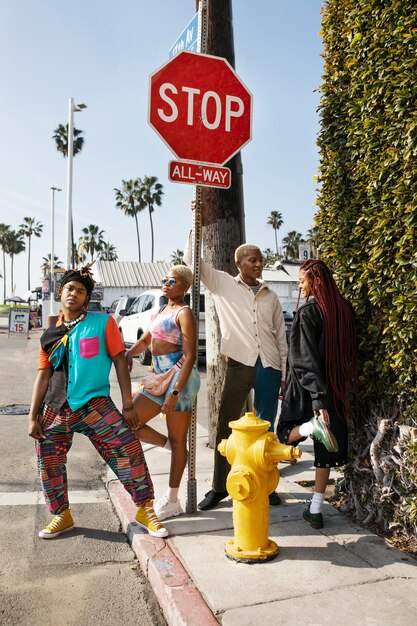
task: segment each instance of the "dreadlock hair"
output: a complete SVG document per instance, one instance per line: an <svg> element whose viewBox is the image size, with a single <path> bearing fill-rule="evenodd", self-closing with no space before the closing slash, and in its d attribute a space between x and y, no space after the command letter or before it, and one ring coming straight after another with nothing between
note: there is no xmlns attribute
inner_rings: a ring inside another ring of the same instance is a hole
<svg viewBox="0 0 417 626"><path fill-rule="evenodd" d="M325 323L325 356L326 378L336 397L342 403L342 417L347 423L351 421L349 417L349 391L356 386L356 338L355 317L352 307L339 291L330 270L322 260L309 260L301 265L300 270L304 272L309 281L311 290L322 312Z"/></svg>

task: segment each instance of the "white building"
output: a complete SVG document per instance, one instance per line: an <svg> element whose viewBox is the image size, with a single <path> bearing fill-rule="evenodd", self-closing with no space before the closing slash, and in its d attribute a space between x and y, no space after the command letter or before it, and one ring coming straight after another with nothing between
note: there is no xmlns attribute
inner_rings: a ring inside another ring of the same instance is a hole
<svg viewBox="0 0 417 626"><path fill-rule="evenodd" d="M142 263L134 262L102 261L98 259L93 267L93 274L99 288L103 289L103 298L101 302L104 308L111 305L113 301L124 295L135 297L147 290L153 288L161 287L161 280L167 273L172 265L166 261L161 261L153 263L147 262Z"/></svg>
<svg viewBox="0 0 417 626"><path fill-rule="evenodd" d="M151 263L104 261L98 260L93 267L94 276L98 288L103 290L102 306L109 307L113 301L122 296L126 295L136 297L146 290L161 287L161 278L166 275L172 265L166 261ZM277 295L281 301L296 299L298 294L298 274L301 263L290 263L285 261L280 265L264 268L262 278Z"/></svg>

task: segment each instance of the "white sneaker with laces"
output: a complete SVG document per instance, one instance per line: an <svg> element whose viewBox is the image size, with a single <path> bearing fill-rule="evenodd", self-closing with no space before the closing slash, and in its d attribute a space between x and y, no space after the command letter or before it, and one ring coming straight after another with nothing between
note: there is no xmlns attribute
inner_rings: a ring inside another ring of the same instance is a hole
<svg viewBox="0 0 417 626"><path fill-rule="evenodd" d="M155 502L154 507L155 512L159 520L164 520L168 518L178 516L183 514L183 510L181 506L180 501L172 502L168 499L167 495L163 495L159 500Z"/></svg>

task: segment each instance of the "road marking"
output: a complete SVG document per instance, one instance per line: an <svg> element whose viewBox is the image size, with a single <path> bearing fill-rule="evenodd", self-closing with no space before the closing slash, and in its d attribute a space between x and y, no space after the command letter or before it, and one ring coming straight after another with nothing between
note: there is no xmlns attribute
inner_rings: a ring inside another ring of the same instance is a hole
<svg viewBox="0 0 417 626"><path fill-rule="evenodd" d="M38 491L39 492L32 491L34 492L0 492L0 506L29 505L44 505L45 501L42 492ZM93 503L109 501L109 497L106 490L85 490L83 491L69 491L69 500L71 504L88 503Z"/></svg>

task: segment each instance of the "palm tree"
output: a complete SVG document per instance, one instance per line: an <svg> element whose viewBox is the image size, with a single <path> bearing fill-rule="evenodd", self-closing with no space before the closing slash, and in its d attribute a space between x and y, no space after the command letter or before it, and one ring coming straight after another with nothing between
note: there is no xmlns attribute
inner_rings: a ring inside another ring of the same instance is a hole
<svg viewBox="0 0 417 626"><path fill-rule="evenodd" d="M148 207L151 227L151 263L154 259L154 236L152 214L154 211L154 205L161 206L162 202L163 189L163 185L158 182L158 178L154 176L149 177L145 175L141 187L141 195L143 200Z"/></svg>
<svg viewBox="0 0 417 626"><path fill-rule="evenodd" d="M111 261L117 261L118 257L116 249L114 245L112 245L109 241L104 243L98 255L98 259L102 260Z"/></svg>
<svg viewBox="0 0 417 626"><path fill-rule="evenodd" d="M94 260L94 252L100 252L105 242L103 235L105 230L99 230L99 226L91 224L87 227L82 228L82 232L83 234L80 239L83 243L81 245L87 250L91 258L91 262L95 261Z"/></svg>
<svg viewBox="0 0 417 626"><path fill-rule="evenodd" d="M170 258L172 265L180 265L183 263L183 259L184 253L182 250L176 249L178 250L173 251Z"/></svg>
<svg viewBox="0 0 417 626"><path fill-rule="evenodd" d="M318 250L320 243L320 230L318 226L314 225L307 232L307 237L306 241L311 245L313 251L313 255L316 259L318 255Z"/></svg>
<svg viewBox="0 0 417 626"><path fill-rule="evenodd" d="M30 217L25 217L22 224L19 226L19 230L20 234L28 238L28 289L30 292L30 271L31 249L31 236L40 237L43 229L43 224L34 218Z"/></svg>
<svg viewBox="0 0 417 626"><path fill-rule="evenodd" d="M45 257L41 257L43 262L41 266L41 270L42 270L44 276L45 276L51 272L51 253L47 253L49 254ZM54 255L54 271L63 269L63 264L55 254Z"/></svg>
<svg viewBox="0 0 417 626"><path fill-rule="evenodd" d="M57 151L62 153L64 158L68 156L68 124L64 125L60 124L55 130L52 137L55 141ZM73 127L73 156L77 155L83 149L84 143L83 131ZM72 260L72 265L75 266L74 248L75 250L74 238L73 217L71 214L71 238Z"/></svg>
<svg viewBox="0 0 417 626"><path fill-rule="evenodd" d="M264 267L269 266L273 266L273 265L277 260L278 256L277 254L273 252L271 248L267 248L262 251L263 263Z"/></svg>
<svg viewBox="0 0 417 626"><path fill-rule="evenodd" d="M12 296L14 291L14 256L25 250L25 243L23 239L23 235L18 231L10 231L7 237L6 247L6 251L9 255L11 259L11 284Z"/></svg>
<svg viewBox="0 0 417 626"><path fill-rule="evenodd" d="M85 236L79 237L78 245L74 244L72 250L72 257L74 260L74 265L78 267L85 262L87 258L88 248Z"/></svg>
<svg viewBox="0 0 417 626"><path fill-rule="evenodd" d="M141 251L139 231L138 220L138 214L145 209L146 205L140 192L142 181L138 178L134 180L122 180L122 189L114 188L116 204L115 203L116 208L122 210L124 214L135 218L138 248L138 261L141 262Z"/></svg>
<svg viewBox="0 0 417 626"><path fill-rule="evenodd" d="M277 211L271 211L270 215L267 222L268 225L271 225L274 230L275 238L276 252L277 258L278 256L278 247L277 232L284 222L283 218L281 213Z"/></svg>
<svg viewBox="0 0 417 626"><path fill-rule="evenodd" d="M299 258L299 254L298 247L300 243L304 243L304 238L303 240L302 234L295 231L289 231L287 236L283 238L282 242L285 249L285 254L286 258L297 259Z"/></svg>
<svg viewBox="0 0 417 626"><path fill-rule="evenodd" d="M64 158L68 156L68 124L64 125L60 124L55 130L52 137L55 141L57 151L61 152ZM73 154L74 156L79 153L83 149L84 143L83 131L80 130L74 127L73 130Z"/></svg>
<svg viewBox="0 0 417 626"><path fill-rule="evenodd" d="M6 261L7 245L8 237L10 233L10 226L0 222L0 244L3 254L3 279L4 277L3 284L3 304L5 304L6 298Z"/></svg>

